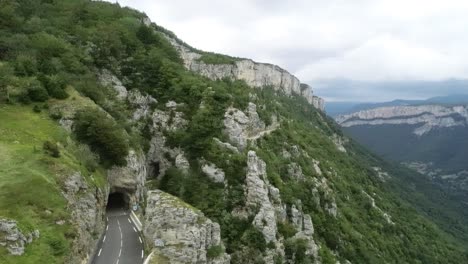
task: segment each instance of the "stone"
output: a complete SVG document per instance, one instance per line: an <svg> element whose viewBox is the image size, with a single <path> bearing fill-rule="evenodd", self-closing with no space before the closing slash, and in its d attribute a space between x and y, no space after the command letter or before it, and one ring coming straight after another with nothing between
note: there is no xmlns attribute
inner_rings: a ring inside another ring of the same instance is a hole
<svg viewBox="0 0 468 264"><path fill-rule="evenodd" d="M26 245L33 242L33 240L39 238L40 234L39 230L35 230L28 234L24 234L19 228L16 221L14 220L4 218L0 218L0 246L6 248L9 254L19 256L24 254Z"/></svg>
<svg viewBox="0 0 468 264"><path fill-rule="evenodd" d="M63 194L67 201L67 208L71 215L74 225L77 229L76 235L71 242L70 254L64 262L70 264L80 264L89 260L92 256L98 237L93 236L93 234L101 234L104 229L104 219L106 203L107 203L108 192L95 187L89 187L81 173L75 172L65 177Z"/></svg>
<svg viewBox="0 0 468 264"><path fill-rule="evenodd" d="M202 171L213 181L217 183L224 183L225 179L225 175L224 171L217 167L216 166L215 164L211 163L206 163L202 165Z"/></svg>
<svg viewBox="0 0 468 264"><path fill-rule="evenodd" d="M128 94L127 90L120 80L108 70L107 69L103 69L98 73L98 78L100 82L103 86L107 86L111 87L115 90L117 94L117 98L121 100L126 99Z"/></svg>
<svg viewBox="0 0 468 264"><path fill-rule="evenodd" d="M188 172L190 168L190 164L189 162L183 153L181 153L176 156L175 163L176 168L177 168L180 170L185 173L189 173Z"/></svg>
<svg viewBox="0 0 468 264"><path fill-rule="evenodd" d="M312 159L312 163L313 167L314 170L317 175L322 176L322 171L319 166L320 162L314 159Z"/></svg>
<svg viewBox="0 0 468 264"><path fill-rule="evenodd" d="M215 142L215 143L224 148L228 149L233 152L238 153L239 153L239 150L234 146L229 143L225 142L223 142L217 138L213 138L213 139Z"/></svg>
<svg viewBox="0 0 468 264"><path fill-rule="evenodd" d="M146 165L146 158L143 153L130 150L128 155L126 158L127 164L124 166L113 166L107 173L110 190L112 192L119 191L124 193L128 196L130 204L135 204L143 200L144 196L144 190L145 182L147 174Z"/></svg>
<svg viewBox="0 0 468 264"><path fill-rule="evenodd" d="M288 176L293 179L297 181L301 181L304 180L304 175L302 171L302 169L300 165L294 162L289 164L288 164L287 168Z"/></svg>
<svg viewBox="0 0 468 264"><path fill-rule="evenodd" d="M341 152L346 153L347 151L345 147L344 148L344 144L348 142L348 140L341 137L336 134L333 134L332 139L332 141L335 145L338 151L339 150Z"/></svg>
<svg viewBox="0 0 468 264"><path fill-rule="evenodd" d="M131 105L135 108L132 119L135 121L137 121L150 116L151 112L151 107L152 105L158 103L156 102L158 101L149 95L143 95L140 91L136 89L133 89L128 92L128 94L127 98L130 104Z"/></svg>
<svg viewBox="0 0 468 264"><path fill-rule="evenodd" d="M207 258L207 250L214 246L223 246L220 235L220 228L218 224L205 217L203 213L182 201L176 197L158 190L147 192L147 203L143 233L147 241L155 241L155 248L153 248L157 255L164 256L171 263L213 263L226 264L230 262L230 256L224 252L219 256L213 259Z"/></svg>
<svg viewBox="0 0 468 264"><path fill-rule="evenodd" d="M272 132L278 128L279 124L277 121L272 123L270 126L266 127L264 122L260 118L256 110L256 105L250 102L245 113L237 108L229 107L225 113L224 117L224 124L225 128L224 130L228 137L231 142L235 145L241 150L245 149L249 141L253 141L266 135Z"/></svg>

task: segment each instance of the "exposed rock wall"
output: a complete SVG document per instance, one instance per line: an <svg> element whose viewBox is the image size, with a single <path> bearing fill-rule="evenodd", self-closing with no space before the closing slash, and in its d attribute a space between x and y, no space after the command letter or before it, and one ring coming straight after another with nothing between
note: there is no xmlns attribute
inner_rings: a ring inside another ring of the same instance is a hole
<svg viewBox="0 0 468 264"><path fill-rule="evenodd" d="M108 194L108 189L102 190L96 187L89 186L81 174L77 172L67 177L64 183L64 190L63 194L68 202L68 210L70 211L74 226L77 230L76 235L72 243L71 253L66 263L71 264L81 264L86 263L92 256L94 248L97 242L98 237L93 236L96 234L101 234L104 229L104 217Z"/></svg>
<svg viewBox="0 0 468 264"><path fill-rule="evenodd" d="M25 249L26 245L33 242L33 240L39 238L40 234L39 229L25 235L19 228L16 221L10 219L0 218L0 247L4 247L8 250L9 254L18 256L24 254Z"/></svg>
<svg viewBox="0 0 468 264"><path fill-rule="evenodd" d="M224 252L213 258L207 257L207 251L213 247L223 247L220 235L220 228L219 224L213 222L204 216L203 213L187 204L178 198L158 190L148 192L147 205L144 223L144 228L143 232L146 240L149 246L154 249L154 258L162 258L167 260L170 264L207 263L214 263L219 264L230 263L230 256Z"/></svg>
<svg viewBox="0 0 468 264"><path fill-rule="evenodd" d="M128 201L130 205L138 203L143 200L145 189L144 189L147 174L146 167L146 159L145 155L141 151L137 152L131 149L126 159L128 164L125 166L115 166L110 169L107 174L110 190L110 192L121 192L127 195Z"/></svg>
<svg viewBox="0 0 468 264"><path fill-rule="evenodd" d="M399 106L383 107L367 110L365 110L346 115L339 116L335 119L341 126L348 127L362 125L383 125L387 124L396 125L417 125L418 127L414 129L413 133L420 136L436 128L463 126L468 125L468 106L452 106L430 105L421 105L419 106Z"/></svg>
<svg viewBox="0 0 468 264"><path fill-rule="evenodd" d="M238 59L232 64L208 64L200 60L202 55L193 51L184 45L173 39L165 35L172 45L179 51L180 55L184 62L186 68L214 80L226 78L240 80L244 80L250 87L259 87L270 86L277 90L283 91L287 95L295 94L303 97L311 104L323 111L324 107L324 99L313 95L313 91L309 85L301 84L298 78L281 68L275 65L255 62L249 59Z"/></svg>

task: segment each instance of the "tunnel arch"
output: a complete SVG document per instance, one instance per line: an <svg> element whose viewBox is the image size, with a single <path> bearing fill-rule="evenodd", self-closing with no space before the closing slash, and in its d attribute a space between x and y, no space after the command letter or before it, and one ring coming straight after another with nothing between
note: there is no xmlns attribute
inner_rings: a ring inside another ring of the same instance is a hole
<svg viewBox="0 0 468 264"><path fill-rule="evenodd" d="M107 203L106 210L114 210L125 209L129 209L129 198L127 194L123 192L115 191L116 192L111 192L108 197L108 201Z"/></svg>

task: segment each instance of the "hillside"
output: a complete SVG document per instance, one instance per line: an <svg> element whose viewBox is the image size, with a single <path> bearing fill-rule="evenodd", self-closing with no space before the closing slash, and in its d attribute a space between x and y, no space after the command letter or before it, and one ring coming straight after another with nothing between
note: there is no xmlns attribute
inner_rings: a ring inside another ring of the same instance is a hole
<svg viewBox="0 0 468 264"><path fill-rule="evenodd" d="M468 242L467 218L461 213L467 209L428 180L415 177L411 172L377 158L345 136L336 123L323 113L323 101L312 93L312 89L278 66L196 50L181 41L171 32L153 23L143 13L111 3L82 0L8 0L0 2L0 155L0 263L83 263L93 259L98 242L106 231L108 195L121 195L126 206L133 209L143 222L141 236L145 242L145 255L152 254L151 263L461 263L468 261L465 249Z"/></svg>

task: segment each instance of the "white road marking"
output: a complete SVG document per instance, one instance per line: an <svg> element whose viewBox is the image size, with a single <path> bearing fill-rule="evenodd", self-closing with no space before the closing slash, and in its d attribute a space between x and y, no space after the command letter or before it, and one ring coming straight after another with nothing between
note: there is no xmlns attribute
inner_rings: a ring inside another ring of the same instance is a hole
<svg viewBox="0 0 468 264"><path fill-rule="evenodd" d="M120 247L122 248L123 244L123 240L121 238L121 243Z"/></svg>
<svg viewBox="0 0 468 264"><path fill-rule="evenodd" d="M142 240L140 236L139 239L140 243L142 243Z"/></svg>
<svg viewBox="0 0 468 264"><path fill-rule="evenodd" d="M141 254L141 258L145 257L144 256L144 251L142 249Z"/></svg>
<svg viewBox="0 0 468 264"><path fill-rule="evenodd" d="M116 264L118 264L119 263L119 259L118 258Z"/></svg>
<svg viewBox="0 0 468 264"><path fill-rule="evenodd" d="M98 255L99 257L102 251L102 247L99 251Z"/></svg>
<svg viewBox="0 0 468 264"><path fill-rule="evenodd" d="M120 249L119 254L119 258L120 258L122 250L123 249Z"/></svg>
<svg viewBox="0 0 468 264"><path fill-rule="evenodd" d="M130 219L127 219L130 224L131 224L131 223Z"/></svg>
<svg viewBox="0 0 468 264"><path fill-rule="evenodd" d="M103 243L104 243L106 239L106 234L103 239Z"/></svg>
<svg viewBox="0 0 468 264"><path fill-rule="evenodd" d="M107 224L106 231L108 231L109 226Z"/></svg>
<svg viewBox="0 0 468 264"><path fill-rule="evenodd" d="M136 233L137 231L134 226L133 229Z"/></svg>

